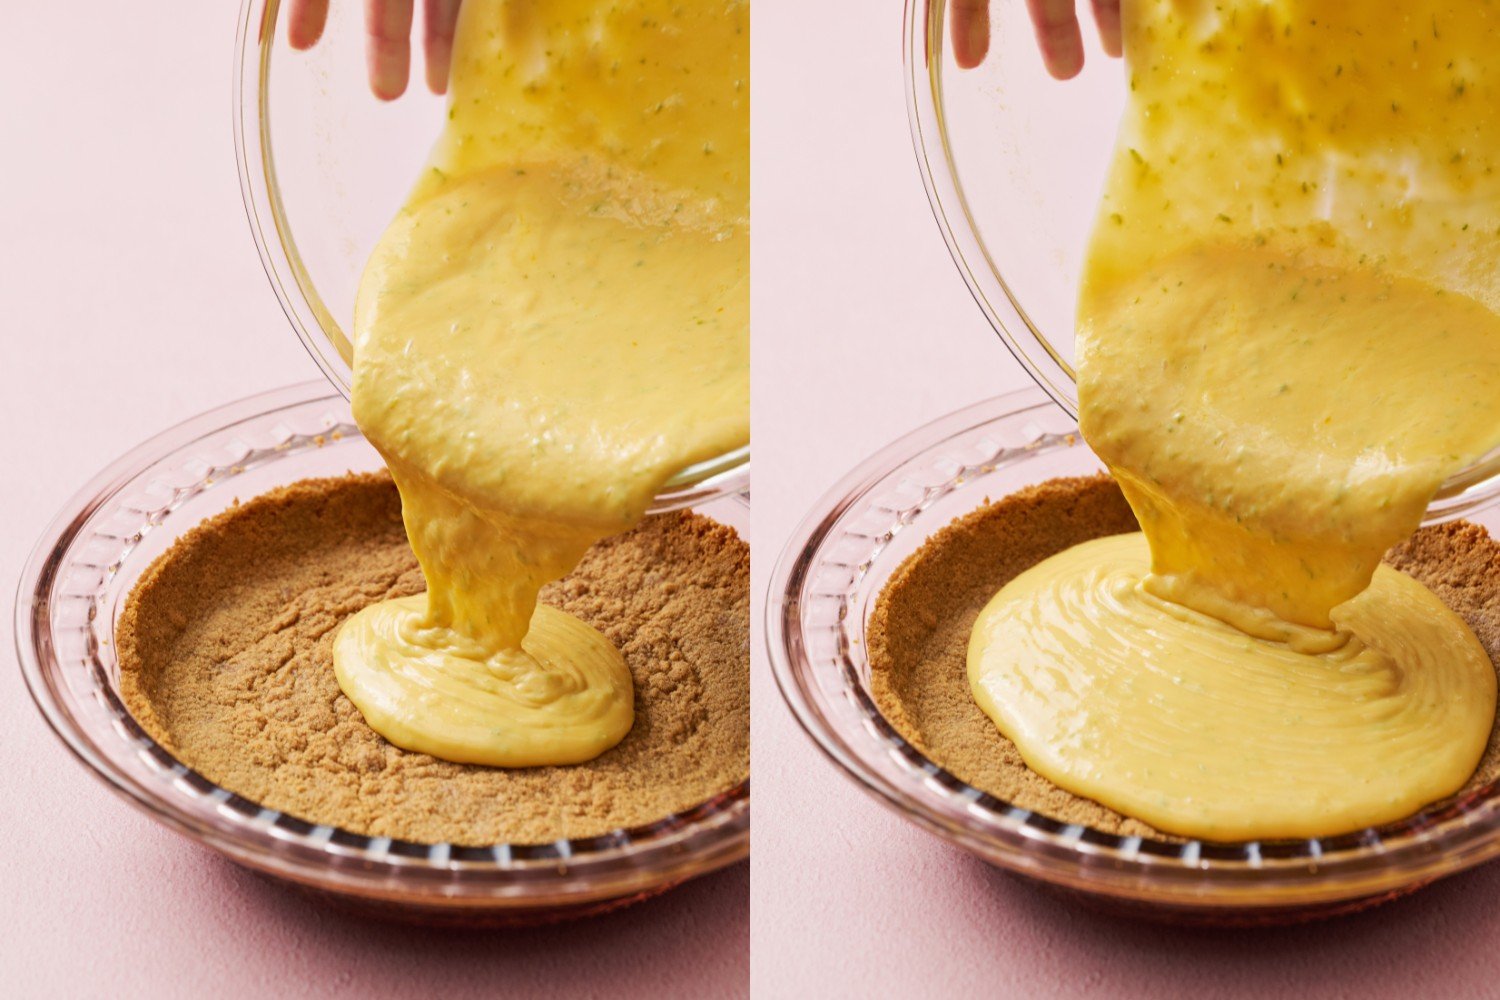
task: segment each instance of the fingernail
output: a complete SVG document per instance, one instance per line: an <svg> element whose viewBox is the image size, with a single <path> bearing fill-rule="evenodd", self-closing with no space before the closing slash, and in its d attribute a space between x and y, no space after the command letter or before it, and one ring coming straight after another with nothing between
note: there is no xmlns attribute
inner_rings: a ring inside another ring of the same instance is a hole
<svg viewBox="0 0 1500 1000"><path fill-rule="evenodd" d="M989 40L989 26L987 17L973 16L967 27L967 51L974 64L981 62L986 54Z"/></svg>

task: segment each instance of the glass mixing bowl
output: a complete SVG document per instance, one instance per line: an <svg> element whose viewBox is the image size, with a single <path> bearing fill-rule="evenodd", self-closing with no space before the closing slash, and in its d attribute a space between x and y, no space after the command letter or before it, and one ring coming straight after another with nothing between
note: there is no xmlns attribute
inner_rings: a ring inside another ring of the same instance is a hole
<svg viewBox="0 0 1500 1000"><path fill-rule="evenodd" d="M381 468L379 456L361 437L342 398L321 381L266 393L205 413L152 439L115 462L75 495L46 530L22 574L16 604L17 651L28 688L48 723L73 753L109 787L164 825L251 868L360 909L413 920L481 925L541 922L620 906L745 858L749 851L749 782L649 826L540 845L430 845L367 837L270 810L221 788L173 758L135 723L121 703L113 632L126 597L141 574L178 536L236 501L303 478ZM705 504L700 511L747 535L749 500L730 495Z"/></svg>
<svg viewBox="0 0 1500 1000"><path fill-rule="evenodd" d="M1073 344L1076 299L1084 254L1126 98L1126 79L1120 62L1104 56L1086 10L1080 5L1087 59L1080 76L1064 83L1052 79L1044 70L1023 0L994 0L989 4L992 33L989 55L977 69L960 69L954 60L947 20L949 0L907 0L904 47L909 120L917 159L933 213L953 258L976 301L1009 350L1053 400L1071 416L1077 413ZM1500 447L1445 483L1429 510L1429 523L1458 516L1500 498L1500 451Z"/></svg>
<svg viewBox="0 0 1500 1000"><path fill-rule="evenodd" d="M242 195L251 229L269 281L297 335L333 384L347 397L351 386L350 344L345 325L351 322L359 279L368 256L420 173L445 115L445 99L426 92L419 55L414 56L413 81L400 101L380 102L366 88L362 4L331 3L327 28L319 45L309 52L293 52L286 40L280 0L243 0L238 26L235 71L234 132ZM749 447L745 446L683 470L668 483L654 510L658 511L744 490L749 482Z"/></svg>
<svg viewBox="0 0 1500 1000"><path fill-rule="evenodd" d="M1432 806L1402 823L1333 838L1229 844L1116 836L1083 826L1062 824L995 798L967 784L925 757L886 722L872 700L865 637L876 598L897 567L934 532L986 502L1051 477L1093 474L1102 467L1080 439L1072 419L1036 387L970 406L901 438L855 468L822 498L794 533L772 574L766 612L768 644L777 684L800 724L836 765L885 806L997 866L1040 880L1112 909L1187 922L1246 924L1287 921L1360 908L1407 892L1500 854L1500 790L1494 784ZM1500 531L1500 511L1475 520Z"/></svg>

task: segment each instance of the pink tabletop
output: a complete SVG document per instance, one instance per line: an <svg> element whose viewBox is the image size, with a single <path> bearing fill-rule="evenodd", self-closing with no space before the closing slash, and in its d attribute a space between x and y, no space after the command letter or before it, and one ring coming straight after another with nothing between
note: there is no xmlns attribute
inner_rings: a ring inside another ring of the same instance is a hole
<svg viewBox="0 0 1500 1000"><path fill-rule="evenodd" d="M537 931L494 933L417 932L339 916L189 845L112 796L64 751L35 712L14 664L9 595L33 540L64 501L95 472L141 440L221 402L320 375L286 324L260 268L240 203L229 125L235 2L210 3L7 3L0 44L0 393L0 525L0 580L6 595L0 638L0 994L13 997L464 996L744 996L748 969L748 865L742 865L613 915Z"/></svg>
<svg viewBox="0 0 1500 1000"><path fill-rule="evenodd" d="M780 702L762 652L756 663L753 744L756 785L751 976L756 996L1117 996L1499 996L1500 866L1486 867L1370 913L1306 927L1265 932L1191 932L1096 916L987 866L898 818L856 788L816 751ZM906 430L970 402L1024 385L1026 380L970 301L928 211L908 139L901 78L898 2L822 1L799 4L760 3L754 36L754 430L757 459L755 570L759 598L781 545L812 503L852 465Z"/></svg>
<svg viewBox="0 0 1500 1000"><path fill-rule="evenodd" d="M1497 995L1500 869L1492 865L1366 915L1286 931L1191 933L1097 917L998 873L899 820L844 781L794 726L758 657L754 725L756 789L754 916L746 917L751 880L744 865L621 913L551 930L504 934L412 932L340 917L190 847L109 795L59 748L33 710L11 661L10 615L0 616L0 949L6 996L460 995L740 995L749 966L758 996L947 996L961 989L1013 995ZM44 521L96 470L145 437L222 401L316 375L267 290L240 209L228 128L232 3L168 5L146 17L138 5L12 4L0 42L0 418L3 422L0 581L12 581ZM790 529L827 486L854 462L920 421L1025 382L964 293L924 205L902 114L897 5L825 0L809 5L760 0L755 18L756 593Z"/></svg>

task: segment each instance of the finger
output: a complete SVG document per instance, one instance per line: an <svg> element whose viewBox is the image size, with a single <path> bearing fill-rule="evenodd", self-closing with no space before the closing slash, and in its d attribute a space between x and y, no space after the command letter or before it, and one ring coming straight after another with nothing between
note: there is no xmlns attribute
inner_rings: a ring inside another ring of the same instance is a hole
<svg viewBox="0 0 1500 1000"><path fill-rule="evenodd" d="M1093 10L1103 49L1110 57L1119 57L1122 53L1120 0L1092 0Z"/></svg>
<svg viewBox="0 0 1500 1000"><path fill-rule="evenodd" d="M423 20L424 24L424 53L427 86L433 94L442 94L446 92L450 69L454 33L460 0L424 0Z"/></svg>
<svg viewBox="0 0 1500 1000"><path fill-rule="evenodd" d="M370 87L377 97L383 100L395 100L405 91L410 69L410 39L413 15L412 0L366 0L367 58Z"/></svg>
<svg viewBox="0 0 1500 1000"><path fill-rule="evenodd" d="M305 50L314 46L320 39L326 23L328 8L328 0L293 0L289 10L287 36L292 49Z"/></svg>
<svg viewBox="0 0 1500 1000"><path fill-rule="evenodd" d="M1083 63L1082 39L1073 0L1026 0L1045 65L1051 75L1058 79L1069 79L1079 72Z"/></svg>
<svg viewBox="0 0 1500 1000"><path fill-rule="evenodd" d="M988 0L952 0L951 11L951 38L956 63L960 68L969 69L978 66L987 54L990 37L989 13Z"/></svg>

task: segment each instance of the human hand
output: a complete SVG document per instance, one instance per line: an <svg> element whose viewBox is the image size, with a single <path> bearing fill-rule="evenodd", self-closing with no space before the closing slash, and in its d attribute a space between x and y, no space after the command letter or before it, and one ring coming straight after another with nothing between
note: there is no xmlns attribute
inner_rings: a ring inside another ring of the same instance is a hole
<svg viewBox="0 0 1500 1000"><path fill-rule="evenodd" d="M381 100L397 99L406 89L410 68L414 0L365 0L367 67L371 90ZM423 45L427 86L435 94L446 93L454 29L461 0L423 0ZM293 49L306 50L316 45L324 30L330 0L291 0L288 18L288 39Z"/></svg>
<svg viewBox="0 0 1500 1000"><path fill-rule="evenodd" d="M1026 0L1040 50L1048 72L1057 79L1070 79L1081 70L1084 59L1082 37L1074 0ZM989 0L951 0L951 38L956 61L961 68L973 68L981 63L987 53L990 39ZM1121 53L1120 0L1090 0L1103 48L1107 55L1118 57Z"/></svg>

